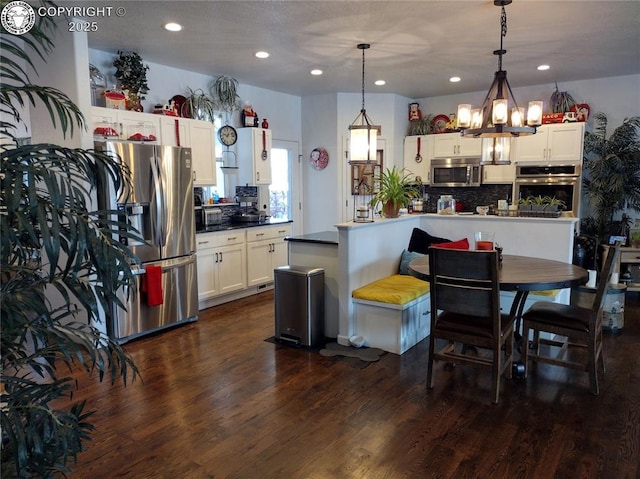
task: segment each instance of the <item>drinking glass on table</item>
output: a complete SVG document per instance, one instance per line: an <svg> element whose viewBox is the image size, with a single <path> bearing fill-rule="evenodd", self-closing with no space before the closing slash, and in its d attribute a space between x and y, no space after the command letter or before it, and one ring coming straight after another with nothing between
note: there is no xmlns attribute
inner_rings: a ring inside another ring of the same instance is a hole
<svg viewBox="0 0 640 479"><path fill-rule="evenodd" d="M494 232L489 232L482 231L475 233L475 250L494 250Z"/></svg>

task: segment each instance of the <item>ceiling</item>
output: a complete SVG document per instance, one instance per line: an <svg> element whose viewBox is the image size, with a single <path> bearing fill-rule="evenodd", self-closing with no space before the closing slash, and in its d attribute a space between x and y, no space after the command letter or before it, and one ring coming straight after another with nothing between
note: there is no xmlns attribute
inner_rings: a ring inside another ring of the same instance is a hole
<svg viewBox="0 0 640 479"><path fill-rule="evenodd" d="M114 52L125 49L138 52L144 60L214 76L230 75L241 83L300 96L338 92L361 92L362 53L355 45L364 42L372 44L366 52L366 92L396 93L411 98L418 98L487 90L497 67L497 58L491 53L500 47L500 8L493 5L493 1L432 0L410 1L243 1L146 1L109 2L126 10L124 15L98 19L98 32L88 34L90 48ZM640 0L563 1L515 0L506 9L508 31L503 43L507 53L502 61L512 87L558 82L561 91L563 82L640 73ZM169 21L181 23L185 28L179 33L166 32L161 26ZM269 59L259 60L253 55L257 50L270 52ZM322 77L309 75L314 67L324 70ZM544 62L552 69L541 72L535 68ZM379 87L372 84L377 79L386 79L386 85ZM447 80L457 75L463 80L454 84ZM60 1L61 5L78 3Z"/></svg>

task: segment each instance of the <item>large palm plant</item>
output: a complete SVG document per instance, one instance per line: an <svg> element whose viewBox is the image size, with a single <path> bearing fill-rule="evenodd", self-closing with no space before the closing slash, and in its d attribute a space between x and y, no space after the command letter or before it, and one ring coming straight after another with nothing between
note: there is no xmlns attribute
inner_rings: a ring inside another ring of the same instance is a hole
<svg viewBox="0 0 640 479"><path fill-rule="evenodd" d="M124 246L111 238L121 224L110 220L109 212L90 210L90 196L100 174L107 174L118 188L127 188L127 177L115 159L92 151L65 148L52 144L24 144L15 137L15 129L22 120L20 113L24 106L47 108L54 128L60 128L65 136L84 126L84 120L78 107L61 90L33 84L27 71L35 66L31 57L40 56L44 61L53 47L50 37L56 25L44 15L31 31L18 38L2 32L0 39L1 70L0 101L1 162L0 167L0 260L0 324L1 328L0 415L2 434L1 477L50 477L69 470L79 451L83 450L93 427L87 420L91 413L86 411L84 402L72 404L71 394L78 384L69 373L59 374L60 368L71 371L79 366L101 380L108 376L113 383L120 377L126 385L127 377L135 378L138 372L131 359L121 347L92 326L92 322L102 320L101 311L108 315L112 303L122 305L117 291L134 284L130 264L135 260Z"/></svg>
<svg viewBox="0 0 640 479"><path fill-rule="evenodd" d="M594 229L591 233L596 235L602 240L606 240L607 234L613 233L614 215L621 211L631 210L640 211L640 116L635 116L624 120L622 124L615 129L609 138L607 138L607 116L602 113L595 113L594 118L596 126L593 132L586 132L584 144L584 165L586 173L583 181L584 191L592 213L586 224L592 224Z"/></svg>

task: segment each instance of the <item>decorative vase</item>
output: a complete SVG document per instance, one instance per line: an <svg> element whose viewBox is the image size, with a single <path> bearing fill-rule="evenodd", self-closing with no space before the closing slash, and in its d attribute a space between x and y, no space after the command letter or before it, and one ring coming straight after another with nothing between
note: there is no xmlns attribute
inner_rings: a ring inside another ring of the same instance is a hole
<svg viewBox="0 0 640 479"><path fill-rule="evenodd" d="M142 112L143 108L139 98L138 94L130 92L131 91L126 91L126 109L128 110Z"/></svg>
<svg viewBox="0 0 640 479"><path fill-rule="evenodd" d="M391 201L389 201L383 204L383 216L389 218L395 218L399 216L399 213L400 205L395 202Z"/></svg>

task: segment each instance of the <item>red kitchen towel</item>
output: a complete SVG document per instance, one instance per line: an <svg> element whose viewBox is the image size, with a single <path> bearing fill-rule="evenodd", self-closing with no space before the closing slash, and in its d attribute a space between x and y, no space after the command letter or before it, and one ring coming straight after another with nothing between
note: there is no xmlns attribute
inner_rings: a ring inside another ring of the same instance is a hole
<svg viewBox="0 0 640 479"><path fill-rule="evenodd" d="M147 306L157 306L163 304L162 275L162 266L145 266L146 272L143 276L141 289L143 294L143 298L145 299Z"/></svg>

